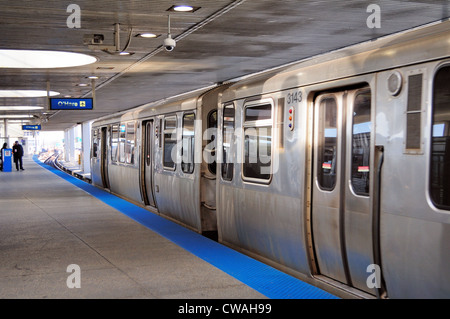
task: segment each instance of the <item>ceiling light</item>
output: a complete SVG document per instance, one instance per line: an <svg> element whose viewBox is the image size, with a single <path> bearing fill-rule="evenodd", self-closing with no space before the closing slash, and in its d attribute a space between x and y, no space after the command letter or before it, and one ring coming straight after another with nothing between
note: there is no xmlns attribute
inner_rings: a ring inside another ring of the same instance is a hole
<svg viewBox="0 0 450 319"><path fill-rule="evenodd" d="M84 87L87 87L88 85L89 84L81 83L76 86Z"/></svg>
<svg viewBox="0 0 450 319"><path fill-rule="evenodd" d="M0 118L8 119L11 118L33 118L33 115L28 115L21 114L17 115L0 115Z"/></svg>
<svg viewBox="0 0 450 319"><path fill-rule="evenodd" d="M160 36L152 33L138 33L140 34L136 34L136 37L149 38L156 38Z"/></svg>
<svg viewBox="0 0 450 319"><path fill-rule="evenodd" d="M86 78L93 79L97 79L100 77L96 76L89 76Z"/></svg>
<svg viewBox="0 0 450 319"><path fill-rule="evenodd" d="M195 7L184 5L174 5L165 11L186 12L194 12L201 8L199 7Z"/></svg>
<svg viewBox="0 0 450 319"><path fill-rule="evenodd" d="M25 98L40 97L46 97L47 95L47 91L45 90L0 90L0 98L19 97ZM55 96L61 94L58 92L52 91L48 91L50 96Z"/></svg>
<svg viewBox="0 0 450 319"><path fill-rule="evenodd" d="M97 62L97 58L85 54L70 52L55 51L35 50L18 50L0 49L0 68L56 68L80 66Z"/></svg>
<svg viewBox="0 0 450 319"><path fill-rule="evenodd" d="M119 53L119 55L124 56L130 55L130 53L125 51L123 51Z"/></svg>
<svg viewBox="0 0 450 319"><path fill-rule="evenodd" d="M10 111L10 110L14 111L18 111L35 110L39 110L45 108L41 106L0 106L0 110L3 111Z"/></svg>
<svg viewBox="0 0 450 319"><path fill-rule="evenodd" d="M9 119L8 124L15 123L29 123L32 121L28 119L24 119L26 120L10 120Z"/></svg>

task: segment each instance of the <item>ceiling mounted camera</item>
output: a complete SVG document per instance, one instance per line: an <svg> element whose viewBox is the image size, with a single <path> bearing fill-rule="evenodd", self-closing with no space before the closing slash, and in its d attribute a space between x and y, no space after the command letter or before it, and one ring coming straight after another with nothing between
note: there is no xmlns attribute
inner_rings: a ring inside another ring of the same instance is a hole
<svg viewBox="0 0 450 319"><path fill-rule="evenodd" d="M163 41L165 50L169 52L174 50L173 49L176 47L176 41L171 38L170 33L169 36Z"/></svg>
<svg viewBox="0 0 450 319"><path fill-rule="evenodd" d="M168 17L168 35L166 39L164 39L163 45L166 51L171 52L176 46L176 41L173 39L172 39L170 31L170 14Z"/></svg>

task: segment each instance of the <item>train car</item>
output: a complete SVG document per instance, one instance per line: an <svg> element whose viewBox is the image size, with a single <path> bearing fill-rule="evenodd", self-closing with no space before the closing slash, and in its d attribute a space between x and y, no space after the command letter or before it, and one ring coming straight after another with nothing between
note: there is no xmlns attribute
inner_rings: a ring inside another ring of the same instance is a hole
<svg viewBox="0 0 450 319"><path fill-rule="evenodd" d="M217 233L216 210L215 204L216 166L214 161L215 143L214 139L217 122L217 108L221 95L227 84L144 105L133 110L102 118L94 122L92 126L91 173L93 185L107 189L113 193L145 207L152 211L177 222L199 233L213 237ZM214 132L204 137L202 132ZM206 156L198 156L204 152Z"/></svg>
<svg viewBox="0 0 450 319"><path fill-rule="evenodd" d="M131 111L100 119L93 124L91 169L93 183L203 234L216 231L221 242L339 296L365 298L450 298L450 290L450 57L450 21L425 26L338 50L240 80L234 83L142 106Z"/></svg>
<svg viewBox="0 0 450 319"><path fill-rule="evenodd" d="M219 241L339 295L369 298L450 298L450 149L447 145L450 140L450 22L446 21L389 36L332 52L238 82L225 90L218 116L218 160L217 210Z"/></svg>

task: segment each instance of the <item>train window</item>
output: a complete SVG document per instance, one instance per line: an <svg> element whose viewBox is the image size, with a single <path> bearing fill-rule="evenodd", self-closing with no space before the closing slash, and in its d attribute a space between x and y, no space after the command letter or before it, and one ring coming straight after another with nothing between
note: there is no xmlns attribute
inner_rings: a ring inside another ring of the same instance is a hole
<svg viewBox="0 0 450 319"><path fill-rule="evenodd" d="M334 189L336 182L337 154L337 101L332 97L324 98L320 103L319 107L318 156L318 161L317 178L320 187L325 190L330 190Z"/></svg>
<svg viewBox="0 0 450 319"><path fill-rule="evenodd" d="M234 105L226 105L223 110L223 150L222 173L222 178L227 181L231 181L233 177L234 167L231 151L231 146L233 142L234 129L235 123L235 112Z"/></svg>
<svg viewBox="0 0 450 319"><path fill-rule="evenodd" d="M111 160L114 162L118 161L117 160L117 154L119 138L119 126L118 124L114 124L113 126L112 124L111 137Z"/></svg>
<svg viewBox="0 0 450 319"><path fill-rule="evenodd" d="M370 91L365 91L356 95L354 103L353 114L352 143L351 181L354 192L359 195L369 196L370 149L371 129L371 96Z"/></svg>
<svg viewBox="0 0 450 319"><path fill-rule="evenodd" d="M270 120L272 117L271 113L272 109L271 104L265 104L263 105L254 106L250 107L247 107L245 111L245 122L251 121L264 120Z"/></svg>
<svg viewBox="0 0 450 319"><path fill-rule="evenodd" d="M207 150L211 156L209 161L208 162L208 169L212 174L216 175L217 167L215 158L216 142L217 120L217 110L214 110L209 113L208 118L208 127L207 125L208 130L213 130L212 134L208 134L207 146L209 146L209 149Z"/></svg>
<svg viewBox="0 0 450 319"><path fill-rule="evenodd" d="M163 161L163 165L165 169L175 170L176 150L176 134L177 136L176 129L176 116L171 116L164 119L164 138Z"/></svg>
<svg viewBox="0 0 450 319"><path fill-rule="evenodd" d="M262 104L264 105L248 106L245 110L244 135L244 150L243 173L243 177L254 179L269 180L271 176L271 165L272 133L272 104Z"/></svg>
<svg viewBox="0 0 450 319"><path fill-rule="evenodd" d="M430 168L430 178L429 189L431 198L435 206L442 209L450 210L450 85L450 66L439 69L434 78L433 97L431 153Z"/></svg>
<svg viewBox="0 0 450 319"><path fill-rule="evenodd" d="M129 164L134 164L134 158L135 138L135 124L134 122L130 122L126 124L126 136L125 155L126 163Z"/></svg>
<svg viewBox="0 0 450 319"><path fill-rule="evenodd" d="M119 128L119 162L124 163L125 161L125 151L126 133L126 126L125 124L121 124Z"/></svg>
<svg viewBox="0 0 450 319"><path fill-rule="evenodd" d="M184 114L183 118L182 137L182 161L181 165L183 173L193 173L194 169L194 146L195 142L194 129L195 113L187 113L189 114Z"/></svg>
<svg viewBox="0 0 450 319"><path fill-rule="evenodd" d="M94 131L93 129L92 140L92 157L97 158L98 154L98 131L96 128Z"/></svg>

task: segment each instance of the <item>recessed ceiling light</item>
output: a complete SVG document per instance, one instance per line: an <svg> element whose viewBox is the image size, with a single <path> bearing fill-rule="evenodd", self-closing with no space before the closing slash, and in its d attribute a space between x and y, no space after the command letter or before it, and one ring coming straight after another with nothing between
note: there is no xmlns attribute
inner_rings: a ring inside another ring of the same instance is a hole
<svg viewBox="0 0 450 319"><path fill-rule="evenodd" d="M41 97L46 97L47 95L47 91L45 90L0 90L0 97L4 98L7 97L20 97L24 98ZM48 91L50 96L55 96L61 94L58 92L52 91Z"/></svg>
<svg viewBox="0 0 450 319"><path fill-rule="evenodd" d="M96 76L89 76L86 78L93 79L97 79L100 77Z"/></svg>
<svg viewBox="0 0 450 319"><path fill-rule="evenodd" d="M93 63L97 61L97 58L89 55L79 53L58 51L32 50L18 50L0 49L0 68L56 68L80 66Z"/></svg>
<svg viewBox="0 0 450 319"><path fill-rule="evenodd" d="M125 51L123 51L119 53L119 55L124 56L130 55L130 53Z"/></svg>
<svg viewBox="0 0 450 319"><path fill-rule="evenodd" d="M18 111L35 110L39 110L44 108L41 106L0 106L0 110L3 111L11 111L9 110Z"/></svg>
<svg viewBox="0 0 450 319"><path fill-rule="evenodd" d="M89 84L81 83L76 86L84 87L87 87L88 85Z"/></svg>
<svg viewBox="0 0 450 319"><path fill-rule="evenodd" d="M19 114L17 115L0 115L0 118L8 119L11 118L32 118L33 116L34 115L29 115Z"/></svg>
<svg viewBox="0 0 450 319"><path fill-rule="evenodd" d="M160 36L152 33L138 33L140 34L136 34L136 37L149 38L156 38Z"/></svg>
<svg viewBox="0 0 450 319"><path fill-rule="evenodd" d="M195 7L184 5L174 5L167 9L167 11L184 12L194 12L201 8L199 7Z"/></svg>
<svg viewBox="0 0 450 319"><path fill-rule="evenodd" d="M28 119L24 119L22 120L10 120L9 119L8 124L15 123L29 123L32 121Z"/></svg>

